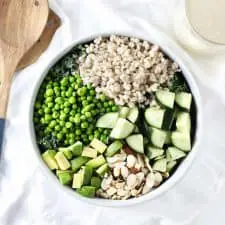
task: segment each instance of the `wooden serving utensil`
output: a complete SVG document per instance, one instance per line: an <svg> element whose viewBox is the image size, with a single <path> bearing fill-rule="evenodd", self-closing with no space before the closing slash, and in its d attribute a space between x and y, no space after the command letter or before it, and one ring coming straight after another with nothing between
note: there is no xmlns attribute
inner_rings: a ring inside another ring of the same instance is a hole
<svg viewBox="0 0 225 225"><path fill-rule="evenodd" d="M49 11L48 3L47 0L0 0L0 83L1 81L0 88L0 151L2 146L4 126L6 115L8 99L13 76L17 66L20 61L25 53L35 44L41 35L47 22Z"/></svg>

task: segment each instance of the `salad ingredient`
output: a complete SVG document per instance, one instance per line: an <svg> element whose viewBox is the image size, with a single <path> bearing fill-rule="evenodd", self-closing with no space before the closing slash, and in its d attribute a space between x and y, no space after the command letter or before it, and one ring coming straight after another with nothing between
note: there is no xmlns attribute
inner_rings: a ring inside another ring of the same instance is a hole
<svg viewBox="0 0 225 225"><path fill-rule="evenodd" d="M91 180L91 186L96 187L94 188L99 189L101 186L101 179L98 177L92 177Z"/></svg>
<svg viewBox="0 0 225 225"><path fill-rule="evenodd" d="M97 169L96 172L100 177L103 177L104 175L108 170L108 164L106 163L104 164Z"/></svg>
<svg viewBox="0 0 225 225"><path fill-rule="evenodd" d="M177 161L169 161L167 164L167 170L166 168L167 172L169 172L170 173L174 168L177 164Z"/></svg>
<svg viewBox="0 0 225 225"><path fill-rule="evenodd" d="M85 197L91 198L95 197L95 194L96 188L91 186L84 186L79 189L77 189L77 192L81 195Z"/></svg>
<svg viewBox="0 0 225 225"><path fill-rule="evenodd" d="M163 105L169 108L173 109L175 100L175 93L165 90L158 90L156 93L156 97L159 102Z"/></svg>
<svg viewBox="0 0 225 225"><path fill-rule="evenodd" d="M121 107L119 114L119 117L122 118L126 118L130 110L130 108L128 107Z"/></svg>
<svg viewBox="0 0 225 225"><path fill-rule="evenodd" d="M152 144L156 147L161 148L162 148L165 143L167 136L167 132L156 128L152 128L151 139Z"/></svg>
<svg viewBox="0 0 225 225"><path fill-rule="evenodd" d="M132 132L134 128L134 125L125 119L123 118L119 118L116 123L113 129L110 134L110 137L117 139L123 139L129 136Z"/></svg>
<svg viewBox="0 0 225 225"><path fill-rule="evenodd" d="M163 109L155 108L151 107L147 109L146 108L145 114L145 118L148 124L152 126L160 129L161 128L162 128L165 112L165 110Z"/></svg>
<svg viewBox="0 0 225 225"><path fill-rule="evenodd" d="M143 135L139 134L133 134L135 135L131 135L126 138L126 141L129 146L135 151L140 153L144 153L144 144Z"/></svg>
<svg viewBox="0 0 225 225"><path fill-rule="evenodd" d="M62 152L57 152L55 156L55 158L57 162L57 165L58 163L60 169L62 170L66 170L70 168L71 167L70 163Z"/></svg>
<svg viewBox="0 0 225 225"><path fill-rule="evenodd" d="M56 152L57 151L52 150L48 150L42 154L42 158L49 168L49 169L54 170L59 168L57 162L55 158Z"/></svg>
<svg viewBox="0 0 225 225"><path fill-rule="evenodd" d="M58 175L57 175L61 184L66 185L70 184L72 182L73 178L71 172L65 171L61 171L63 172L58 173Z"/></svg>
<svg viewBox="0 0 225 225"><path fill-rule="evenodd" d="M160 148L157 148L152 146L148 146L147 151L147 156L150 160L163 155L164 154L164 150Z"/></svg>
<svg viewBox="0 0 225 225"><path fill-rule="evenodd" d="M123 145L121 142L122 141L117 140L115 141L111 144L109 145L107 149L105 154L107 157L111 157L117 153L118 151L122 149Z"/></svg>
<svg viewBox="0 0 225 225"><path fill-rule="evenodd" d="M85 156L91 158L96 158L97 156L97 150L89 147L84 147L82 154L82 156Z"/></svg>
<svg viewBox="0 0 225 225"><path fill-rule="evenodd" d="M139 113L139 111L137 107L134 107L130 109L128 113L127 118L130 122L135 123L137 121Z"/></svg>
<svg viewBox="0 0 225 225"><path fill-rule="evenodd" d="M104 164L106 162L104 157L102 156L104 155L99 155L99 156L87 162L86 165L92 167L93 168L97 168Z"/></svg>
<svg viewBox="0 0 225 225"><path fill-rule="evenodd" d="M174 146L182 150L186 151L190 151L191 149L191 141L190 134L185 132L184 134L184 132L174 131L173 133L172 131L171 138L172 142Z"/></svg>
<svg viewBox="0 0 225 225"><path fill-rule="evenodd" d="M81 168L84 164L88 162L89 158L88 157L80 156L72 160L71 161L71 166L73 171L75 172Z"/></svg>
<svg viewBox="0 0 225 225"><path fill-rule="evenodd" d="M101 37L97 38L90 44L86 46L86 54L81 56L78 61L80 73L85 83L90 83L97 88L95 90L102 92L114 100L117 105L127 105L132 107L136 104L145 105L149 105L152 100L148 95L150 93L156 90L162 86L170 86L170 84L175 72L179 70L179 68L177 64L165 56L158 46L150 44L149 42L140 40L136 38L132 38L128 37L111 35L110 37Z"/></svg>
<svg viewBox="0 0 225 225"><path fill-rule="evenodd" d="M58 150L63 152L66 156L67 153L68 155L70 151L71 152L73 156L80 156L82 152L83 148L83 146L82 142L78 141L76 142L70 146L66 147L59 147ZM70 157L69 158L70 160Z"/></svg>
<svg viewBox="0 0 225 225"><path fill-rule="evenodd" d="M160 172L166 172L167 166L167 160L165 158L161 158L163 159L160 159L156 161L155 162L153 165L153 170Z"/></svg>
<svg viewBox="0 0 225 225"><path fill-rule="evenodd" d="M93 172L93 171L92 167L88 166L84 166L84 168L83 166L80 172L83 176L83 185L88 185L90 183Z"/></svg>
<svg viewBox="0 0 225 225"><path fill-rule="evenodd" d="M186 153L185 153L179 149L174 147L169 147L166 152L167 158L168 161L172 161L182 158L186 156Z"/></svg>
<svg viewBox="0 0 225 225"><path fill-rule="evenodd" d="M191 118L189 113L185 112L179 112L177 116L176 123L176 127L178 131L190 133L191 131Z"/></svg>
<svg viewBox="0 0 225 225"><path fill-rule="evenodd" d="M90 146L91 146L95 149L100 153L102 154L106 150L107 146L102 142L95 138L91 141Z"/></svg>
<svg viewBox="0 0 225 225"><path fill-rule="evenodd" d="M97 120L96 127L105 128L112 128L114 127L119 116L119 113L106 113Z"/></svg>
<svg viewBox="0 0 225 225"><path fill-rule="evenodd" d="M83 184L83 174L79 173L75 174L74 173L73 179L73 183L72 188L77 189L77 188L81 188Z"/></svg>
<svg viewBox="0 0 225 225"><path fill-rule="evenodd" d="M191 107L192 99L192 95L190 93L184 92L180 92L176 94L175 102L176 100L176 102L180 107L185 109L189 111Z"/></svg>

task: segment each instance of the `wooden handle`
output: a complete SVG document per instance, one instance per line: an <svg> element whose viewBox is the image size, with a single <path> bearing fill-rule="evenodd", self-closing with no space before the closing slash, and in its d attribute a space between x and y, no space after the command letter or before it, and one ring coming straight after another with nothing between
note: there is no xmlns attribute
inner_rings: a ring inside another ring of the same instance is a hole
<svg viewBox="0 0 225 225"><path fill-rule="evenodd" d="M19 61L22 56L20 56L20 51L16 51L18 50L9 46L0 41L0 118L6 118L6 114L8 102L8 99L13 75L16 69L17 65Z"/></svg>

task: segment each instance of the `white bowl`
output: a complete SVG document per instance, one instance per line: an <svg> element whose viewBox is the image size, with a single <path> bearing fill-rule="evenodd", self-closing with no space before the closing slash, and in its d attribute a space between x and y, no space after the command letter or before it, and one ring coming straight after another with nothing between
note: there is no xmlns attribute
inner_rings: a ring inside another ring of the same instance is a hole
<svg viewBox="0 0 225 225"><path fill-rule="evenodd" d="M197 116L196 131L194 143L191 151L185 159L179 166L172 176L165 182L160 186L151 192L147 194L140 197L127 200L109 200L97 198L91 199L83 197L78 194L70 188L60 184L56 176L50 171L41 158L40 152L36 143L34 129L32 120L33 116L33 109L35 100L40 86L43 80L51 67L61 58L72 49L75 45L87 42L93 39L98 36L108 36L112 34L99 34L91 36L75 41L57 55L55 57L47 67L36 84L33 93L30 104L29 115L29 126L30 140L32 141L33 149L40 162L40 166L43 170L46 175L53 183L56 186L61 190L59 191L65 192L73 198L78 199L84 202L106 207L119 207L137 204L148 200L148 201L164 193L174 185L184 176L196 155L202 131L202 105L199 90L192 74L194 72L189 68L194 68L195 72L197 69L194 64L184 51L174 42L167 36L162 32L158 30L152 29L149 33L151 32L151 35L144 35L134 31L130 32L126 32L114 33L115 34L134 37L159 45L162 50L172 59L177 62L182 70L191 90L195 100L197 112Z"/></svg>

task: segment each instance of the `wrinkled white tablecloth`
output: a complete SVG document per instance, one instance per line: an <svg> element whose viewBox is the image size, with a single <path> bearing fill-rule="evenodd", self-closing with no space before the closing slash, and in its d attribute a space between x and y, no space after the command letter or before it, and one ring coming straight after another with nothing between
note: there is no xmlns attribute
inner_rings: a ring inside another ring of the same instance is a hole
<svg viewBox="0 0 225 225"><path fill-rule="evenodd" d="M20 73L14 80L11 92L8 113L9 123L7 127L5 138L5 147L0 164L0 225L7 225L118 225L182 225L186 224L199 225L225 225L225 218L223 204L225 197L225 151L224 147L225 133L225 94L224 57L203 57L190 54L199 66L202 71L197 77L204 103L204 133L200 151L193 165L183 179L173 188L157 199L133 207L112 209L91 206L69 197L54 187L39 168L39 164L33 153L31 145L28 139L27 117L28 113L28 101L32 92L35 82L45 66L54 55L73 40L99 31L122 30L134 27L144 32L143 24L153 24L165 30L169 35L173 36L171 20L174 12L174 7L179 0L85 0L51 0L50 5L60 16L62 20L62 25L56 34L49 48L41 57L38 62Z"/></svg>

